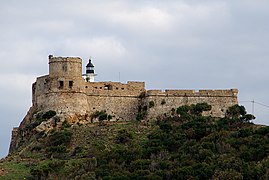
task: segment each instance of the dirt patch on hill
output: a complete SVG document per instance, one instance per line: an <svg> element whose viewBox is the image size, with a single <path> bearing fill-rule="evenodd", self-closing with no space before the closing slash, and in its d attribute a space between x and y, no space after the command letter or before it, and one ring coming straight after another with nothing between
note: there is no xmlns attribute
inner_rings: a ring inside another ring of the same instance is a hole
<svg viewBox="0 0 269 180"><path fill-rule="evenodd" d="M4 168L0 168L0 177L5 175L7 172Z"/></svg>

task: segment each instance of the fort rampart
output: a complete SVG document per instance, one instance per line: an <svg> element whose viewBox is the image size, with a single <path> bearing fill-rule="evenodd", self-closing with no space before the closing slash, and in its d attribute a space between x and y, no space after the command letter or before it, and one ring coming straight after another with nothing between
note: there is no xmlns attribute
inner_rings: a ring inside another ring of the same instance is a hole
<svg viewBox="0 0 269 180"><path fill-rule="evenodd" d="M81 77L82 67L82 59L70 57L65 58L61 57L53 57L49 59L49 75L39 77L33 85L33 106L39 111L44 111L52 109L58 112L58 113L91 114L97 111L105 111L113 116L112 120L131 120L136 118L139 108L148 106L150 102L155 105L148 108L147 119L153 119L160 115L167 113L176 108L183 105L188 105L206 102L212 106L212 111L207 113L213 116L223 116L228 107L238 103L237 100L237 96L238 90L234 89L226 90L201 90L197 91L193 90L167 90L163 91L159 90L145 90L145 82L129 82L125 83L115 82L87 82Z"/></svg>
<svg viewBox="0 0 269 180"><path fill-rule="evenodd" d="M31 122L31 118L35 112L52 110L56 111L58 115L65 116L80 116L89 117L98 111L104 111L111 116L111 121L127 121L136 119L141 111L146 111L143 118L148 120L155 119L159 116L173 114L177 107L184 105L188 105L200 103L207 103L212 106L212 110L204 114L216 117L223 117L228 107L238 104L237 95L238 89L220 90L201 90L197 91L193 90L145 90L145 82L129 82L125 83L115 82L87 82L82 76L82 60L77 57L49 57L49 74L44 76L38 77L36 81L32 86L32 106L20 126L13 131L11 149L14 149L18 143L16 139L19 135L17 134L23 133L22 129Z"/></svg>

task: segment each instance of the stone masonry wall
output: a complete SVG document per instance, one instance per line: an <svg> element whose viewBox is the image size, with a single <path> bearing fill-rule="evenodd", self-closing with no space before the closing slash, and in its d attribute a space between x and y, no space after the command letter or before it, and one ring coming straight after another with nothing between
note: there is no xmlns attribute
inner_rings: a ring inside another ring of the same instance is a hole
<svg viewBox="0 0 269 180"><path fill-rule="evenodd" d="M97 111L101 111L105 110L108 114L113 116L112 121L116 121L120 120L121 121L125 121L134 120L136 117L138 110L139 102L140 104L139 98L130 96L129 97L111 96L92 96L88 97L88 112L86 113L92 114Z"/></svg>
<svg viewBox="0 0 269 180"><path fill-rule="evenodd" d="M119 120L131 120L135 119L138 111L138 107L140 103L140 94L145 91L144 86L144 82L129 82L125 84L117 82L85 82L85 91L87 95L88 106L87 113L92 114L97 111L101 111L105 110L108 114L113 116L112 120L116 121Z"/></svg>
<svg viewBox="0 0 269 180"><path fill-rule="evenodd" d="M212 106L212 110L204 115L210 115L216 117L223 117L228 107L238 104L237 96L238 90L236 89L232 89L230 90L201 90L197 92L193 90L167 90L163 92L159 90L150 90L146 92L145 97L141 105L149 107L150 102L153 102L154 106L148 109L147 114L148 112L147 119L154 119L160 115L172 113L172 109L176 110L179 106L195 104L200 103L207 103Z"/></svg>

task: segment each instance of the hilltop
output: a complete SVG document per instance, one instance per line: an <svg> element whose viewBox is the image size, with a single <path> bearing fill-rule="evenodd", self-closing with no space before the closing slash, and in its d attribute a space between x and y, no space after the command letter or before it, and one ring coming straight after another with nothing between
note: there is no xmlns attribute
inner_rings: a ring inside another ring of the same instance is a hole
<svg viewBox="0 0 269 180"><path fill-rule="evenodd" d="M216 90L145 90L145 83L132 81L125 84L120 82L95 82L94 66L90 60L86 67L86 74L82 74L82 59L75 57L55 57L49 55L49 75L38 77L32 86L32 105L19 126L13 129L9 155L0 162L0 176L4 179L140 179L227 179L268 179L269 175L268 168L269 164L268 151L269 142L268 138L269 127L253 125L252 121L255 117L247 113L244 107L238 105L238 89Z"/></svg>
<svg viewBox="0 0 269 180"><path fill-rule="evenodd" d="M72 125L64 121L61 127L55 126L53 128L42 131L35 129L43 122L50 122L61 117L51 111L31 117L32 124L37 123L29 129L29 133L17 149L0 163L0 174L3 179L115 179L269 179L269 127L255 125L250 121L255 118L246 112L244 107L236 105L227 109L226 117L220 118L208 116L203 116L203 111L209 111L212 107L204 102L196 105L178 107L172 115L164 115L153 121L140 121L136 120L117 123L104 120L90 124L77 123Z"/></svg>

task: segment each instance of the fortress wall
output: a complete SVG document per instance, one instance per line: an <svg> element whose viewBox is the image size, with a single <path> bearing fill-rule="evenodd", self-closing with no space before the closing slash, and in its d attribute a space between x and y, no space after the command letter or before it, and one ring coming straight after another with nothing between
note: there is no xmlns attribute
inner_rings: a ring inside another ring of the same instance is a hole
<svg viewBox="0 0 269 180"><path fill-rule="evenodd" d="M114 116L112 120L112 121L117 120L122 120L126 121L135 119L138 111L138 107L140 103L140 99L136 96L130 96L132 95L126 96L111 96L95 95L91 95L93 96L88 96L88 108L89 106L87 113L92 114L97 111L101 111L105 110L108 114Z"/></svg>
<svg viewBox="0 0 269 180"><path fill-rule="evenodd" d="M228 107L238 104L237 97L237 90L215 90L209 91L205 90L197 92L193 91L185 91L187 93L183 93L184 91L178 90L180 91L174 90L166 90L165 93L160 93L158 94L156 90L154 95L151 91L149 94L147 90L145 99L141 102L143 106L149 106L149 102L152 101L154 102L154 107L148 109L148 114L147 119L153 119L160 115L165 114L170 114L172 109L172 108L177 109L177 107L184 105L188 105L200 103L207 103L212 106L212 110L204 115L211 115L215 117L223 117Z"/></svg>
<svg viewBox="0 0 269 180"><path fill-rule="evenodd" d="M156 95L160 96L164 96L167 94L161 90L147 90L146 92L147 96L155 96L153 95L157 96Z"/></svg>
<svg viewBox="0 0 269 180"><path fill-rule="evenodd" d="M158 90L147 90L147 95L151 95L166 96L184 96L182 95L191 96L226 96L230 96L234 94L236 95L238 92L238 90L236 89L231 89L229 90L201 90L197 91L193 90L164 90L166 91Z"/></svg>
<svg viewBox="0 0 269 180"><path fill-rule="evenodd" d="M63 114L68 113L73 114L71 113L84 114L87 112L88 106L87 101L87 97L85 93L73 92L59 92L55 93L51 92L37 98L38 105L37 106L37 110L47 111L50 110L54 110L60 114L63 113Z"/></svg>
<svg viewBox="0 0 269 180"><path fill-rule="evenodd" d="M78 77L66 76L64 77L55 77L49 78L47 79L47 83L46 90L49 92L61 92L65 91L74 92L84 92L84 86L83 88L84 82L84 81L82 77Z"/></svg>
<svg viewBox="0 0 269 180"><path fill-rule="evenodd" d="M87 108L87 97L84 91L83 87L84 81L82 77L72 77L68 76L62 77L56 77L45 76L37 78L37 82L33 84L33 106L35 106L38 111L41 110L45 111L49 110L53 110L64 113L70 112L71 113L78 112L85 113ZM60 87L59 81L63 81L63 85L64 86Z"/></svg>
<svg viewBox="0 0 269 180"><path fill-rule="evenodd" d="M128 87L136 90L141 90L139 91L144 90L145 90L145 82L140 82L132 81L128 81L127 83Z"/></svg>
<svg viewBox="0 0 269 180"><path fill-rule="evenodd" d="M33 93L37 95L41 95L45 93L46 93L47 89L48 89L47 87L51 85L47 84L47 80L49 76L48 75L46 76L38 77L35 83L34 82L35 86L35 91Z"/></svg>
<svg viewBox="0 0 269 180"><path fill-rule="evenodd" d="M85 92L89 95L103 95L114 96L140 96L141 93L145 91L144 86L144 82L129 82L126 84L125 84L118 82L85 82Z"/></svg>
<svg viewBox="0 0 269 180"><path fill-rule="evenodd" d="M140 103L140 95L145 91L144 86L145 86L144 82L127 82L127 84L122 83L118 82L85 82L85 91L88 97L88 114L92 114L97 111L101 111L106 110L107 114L114 116L112 120L132 120L136 118L138 110L138 107Z"/></svg>
<svg viewBox="0 0 269 180"><path fill-rule="evenodd" d="M86 82L80 77L73 77L67 76L63 77L53 76L45 76L37 78L37 82L33 84L33 105L37 107L37 110L47 111L50 110L54 110L60 113L68 113L87 114L91 114L98 111L106 110L108 114L116 116L112 120L124 120L135 119L138 111L138 107L140 103L140 94L145 91L144 86L144 82L129 82L125 84L117 82ZM59 88L59 81L63 81L65 85L61 88ZM74 85L70 88L68 83L72 80Z"/></svg>
<svg viewBox="0 0 269 180"><path fill-rule="evenodd" d="M190 94L194 94L195 96L196 92L195 90L165 90L165 94L172 95L181 95Z"/></svg>

